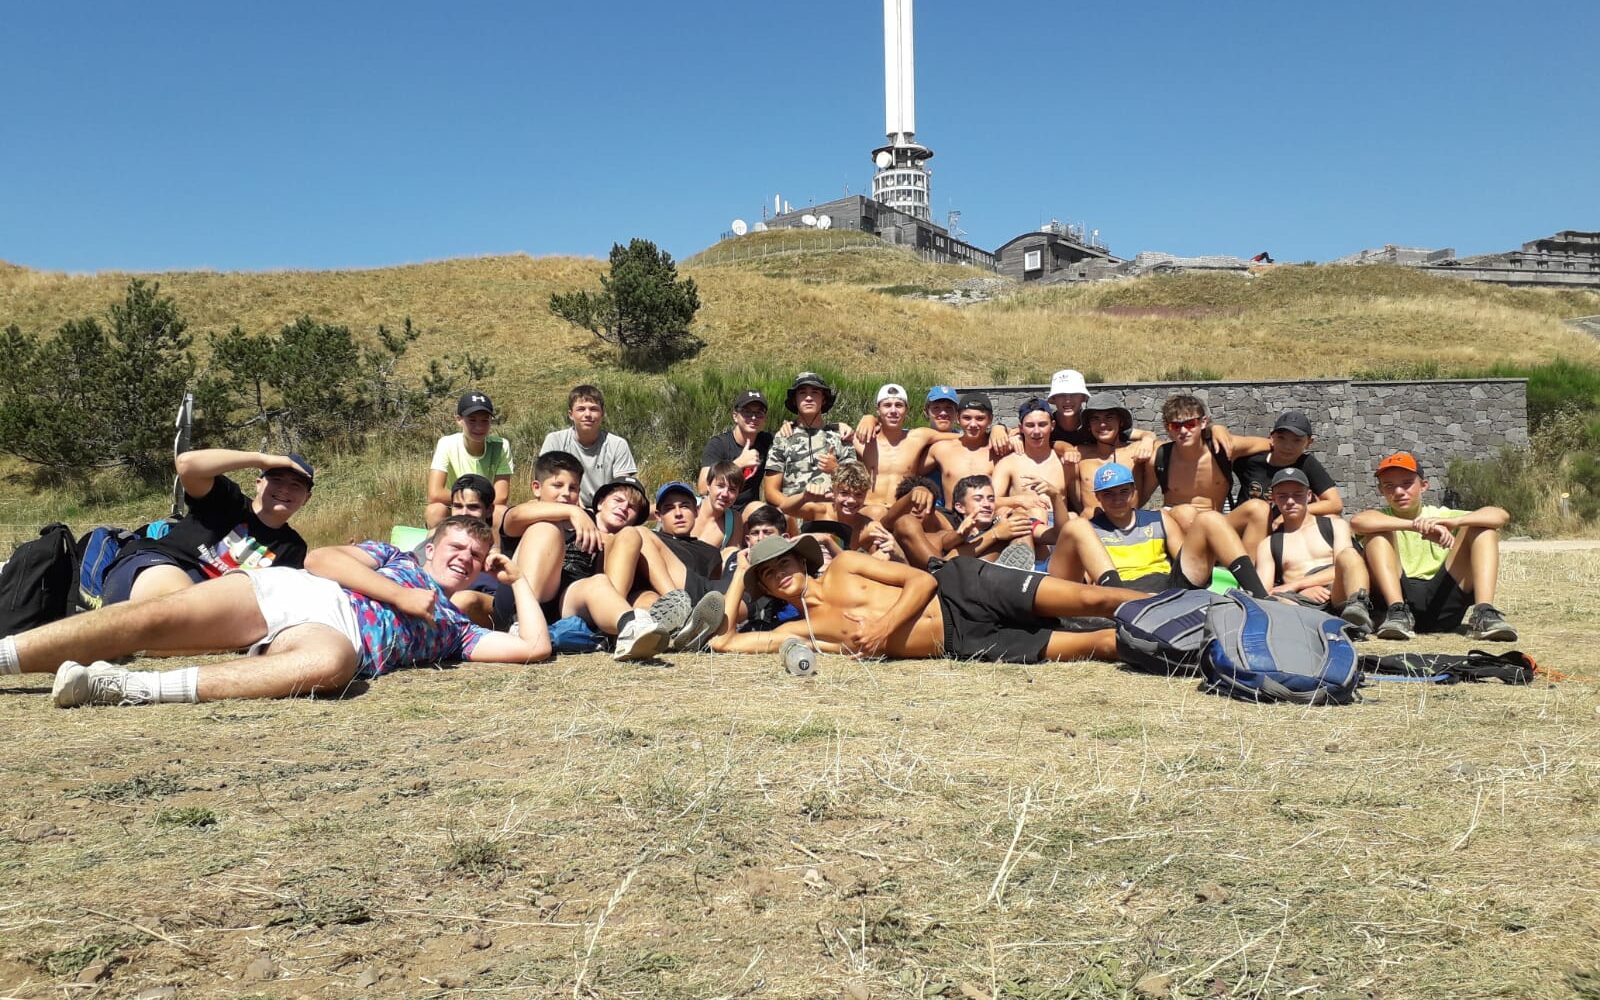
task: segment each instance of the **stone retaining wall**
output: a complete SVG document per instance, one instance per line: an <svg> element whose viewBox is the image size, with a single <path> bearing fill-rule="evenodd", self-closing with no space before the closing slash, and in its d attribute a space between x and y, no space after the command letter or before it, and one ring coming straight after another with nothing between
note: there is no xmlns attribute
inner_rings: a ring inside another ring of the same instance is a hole
<svg viewBox="0 0 1600 1000"><path fill-rule="evenodd" d="M1206 401L1214 420L1238 434L1265 435L1281 410L1296 408L1307 412L1316 434L1312 449L1339 485L1349 513L1379 503L1371 471L1382 456L1397 450L1412 450L1423 463L1432 487L1428 500L1438 504L1448 488L1448 464L1453 458L1480 459L1494 455L1503 446L1528 447L1525 379L1485 379L1406 381L1315 380L1122 383L1092 384L1091 391L1117 391L1139 425L1165 438L1160 419L1161 404L1172 394L1189 392ZM1033 395L1045 395L1048 386L974 387L990 394L997 417L1014 426L1017 404Z"/></svg>

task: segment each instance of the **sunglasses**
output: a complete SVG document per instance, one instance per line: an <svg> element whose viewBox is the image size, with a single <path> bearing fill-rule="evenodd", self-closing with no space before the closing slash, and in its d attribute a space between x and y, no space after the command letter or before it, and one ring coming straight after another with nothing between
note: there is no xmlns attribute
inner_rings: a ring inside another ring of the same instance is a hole
<svg viewBox="0 0 1600 1000"><path fill-rule="evenodd" d="M1204 418L1190 418L1185 420L1173 420L1168 422L1168 426L1175 430L1189 430L1197 428L1202 424Z"/></svg>

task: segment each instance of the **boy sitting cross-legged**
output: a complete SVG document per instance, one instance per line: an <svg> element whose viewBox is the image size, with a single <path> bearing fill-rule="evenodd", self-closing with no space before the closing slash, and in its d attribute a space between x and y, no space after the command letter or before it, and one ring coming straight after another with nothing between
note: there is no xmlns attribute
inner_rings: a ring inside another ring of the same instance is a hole
<svg viewBox="0 0 1600 1000"><path fill-rule="evenodd" d="M1488 506L1469 512L1422 504L1429 485L1420 462L1410 452L1397 452L1380 462L1376 471L1380 491L1388 502L1385 508L1360 512L1352 518L1351 527L1361 537L1372 584L1388 608L1375 636L1386 639L1410 639L1420 632L1453 631L1466 619L1469 637L1480 640L1515 641L1518 634L1493 605L1499 566L1499 531L1510 519L1503 508Z"/></svg>
<svg viewBox="0 0 1600 1000"><path fill-rule="evenodd" d="M1269 496L1282 521L1258 547L1256 562L1259 572L1271 585L1271 593L1317 609L1341 615L1363 638L1372 631L1372 618L1368 595L1368 571L1361 553L1352 543L1350 526L1341 517L1312 514L1313 496L1309 476L1297 467L1280 468L1271 481Z"/></svg>

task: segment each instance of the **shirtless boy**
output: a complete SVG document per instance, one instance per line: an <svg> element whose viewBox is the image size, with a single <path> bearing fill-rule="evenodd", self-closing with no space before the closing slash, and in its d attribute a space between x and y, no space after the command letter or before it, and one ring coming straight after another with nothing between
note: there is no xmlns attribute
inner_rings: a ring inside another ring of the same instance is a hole
<svg viewBox="0 0 1600 1000"><path fill-rule="evenodd" d="M1176 394L1165 401L1161 416L1171 440L1158 446L1153 461L1157 484L1162 490L1164 506L1171 511L1180 527L1187 528L1201 511L1222 512L1233 486L1233 462L1245 454L1266 450L1271 444L1265 439L1234 439L1222 426L1213 426L1204 402L1191 394ZM1267 531L1270 508L1265 500L1252 498L1225 515L1229 526L1240 536L1248 551L1254 551Z"/></svg>
<svg viewBox="0 0 1600 1000"><path fill-rule="evenodd" d="M1017 509L1002 517L997 517L993 484L988 476L974 475L960 480L953 489L954 504L950 509L933 508L933 493L925 479L908 479L901 484L902 494L884 516L883 522L900 544L907 562L919 568L926 568L932 560L954 555L975 556L993 560L1016 542L1023 542L1020 564L1031 560L1031 518L1025 510Z"/></svg>
<svg viewBox="0 0 1600 1000"><path fill-rule="evenodd" d="M1387 639L1410 639L1418 632L1454 631L1465 617L1471 639L1514 642L1518 634L1493 605L1499 568L1499 532L1510 520L1506 510L1488 505L1468 512L1423 504L1423 497L1429 485L1420 462L1410 452L1398 452L1382 460L1376 470L1380 491L1388 502L1384 508L1359 512L1351 521L1352 530L1362 538L1372 584L1388 608L1375 635Z"/></svg>
<svg viewBox="0 0 1600 1000"><path fill-rule="evenodd" d="M1281 524L1259 545L1255 561L1259 572L1271 587L1270 593L1321 610L1340 615L1363 637L1371 633L1373 622L1368 594L1368 571L1361 552L1353 546L1350 525L1340 517L1310 514L1313 495L1309 478L1302 470L1290 467L1279 470L1271 480L1269 498L1281 517Z"/></svg>
<svg viewBox="0 0 1600 1000"><path fill-rule="evenodd" d="M838 555L822 578L812 577L823 561L814 540L767 539L755 546L737 569L728 591L732 601L746 590L773 595L803 611L803 617L768 632L735 633L730 623L711 643L714 651L775 652L786 639L798 637L815 642L818 651L915 659L941 657L1024 663L1092 658L1116 661L1115 630L1075 633L1058 630L1060 616L1109 616L1123 602L1141 596L1133 591L1086 586L964 557L941 564L933 573L852 553Z"/></svg>
<svg viewBox="0 0 1600 1000"><path fill-rule="evenodd" d="M1095 442L1083 415L1083 409L1090 397L1084 376L1076 370L1067 369L1055 372L1051 379L1048 400L1055 412L1055 420L1051 434L1051 442L1079 446L1090 445ZM1154 442L1154 435L1142 428L1132 428L1129 433L1129 440Z"/></svg>
<svg viewBox="0 0 1600 1000"><path fill-rule="evenodd" d="M1213 566L1227 567L1245 591L1263 599L1268 594L1238 537L1219 514L1212 511L1198 512L1186 531L1170 512L1139 509L1134 473L1124 465L1110 461L1100 466L1095 475L1098 510L1092 517L1074 519L1063 528L1050 564L1050 575L1071 581L1091 580L1102 586L1130 587L1150 594L1173 588L1204 589L1211 584Z"/></svg>
<svg viewBox="0 0 1600 1000"><path fill-rule="evenodd" d="M1001 506L1011 506L1026 512L1032 524L1031 532L1036 558L1048 558L1050 545L1055 541L1057 521L1050 494L1067 494L1068 486L1062 461L1051 442L1052 416L1050 404L1043 399L1033 398L1022 403L1018 408L1021 448L996 462L993 478L994 495Z"/></svg>
<svg viewBox="0 0 1600 1000"><path fill-rule="evenodd" d="M925 410L930 426L906 429L904 425L908 412L905 389L891 382L881 387L877 394L876 413L864 416L859 423L854 437L856 450L875 479L868 502L888 507L899 494L899 486L908 476L941 476L940 468L930 454L931 447L938 442L958 439L961 435L957 422L958 396L950 386L936 386L928 391ZM996 457L1009 453L1012 446L1003 428L995 427L990 434L990 448ZM935 502L944 503L947 496L941 483Z"/></svg>
<svg viewBox="0 0 1600 1000"><path fill-rule="evenodd" d="M1094 485L1097 471L1107 462L1116 462L1133 470L1138 501L1141 506L1153 494L1156 483L1151 458L1153 447L1149 440L1134 442L1132 413L1116 394L1101 392L1090 397L1083 409L1083 422L1089 433L1089 443L1075 445L1059 443L1056 447L1066 473L1069 504L1086 516L1091 516L1098 509Z"/></svg>
<svg viewBox="0 0 1600 1000"><path fill-rule="evenodd" d="M693 606L686 632L673 638L672 649L698 648L721 623L724 605L718 578L723 565L720 550L692 536L699 501L692 485L675 480L662 485L656 492L655 510L659 531L637 526L622 529L606 549L605 574L614 590L637 606L650 607L655 595L684 590Z"/></svg>
<svg viewBox="0 0 1600 1000"><path fill-rule="evenodd" d="M744 507L740 507L741 488L744 484L743 472L733 461L717 461L708 469L701 469L701 478L705 500L699 505L692 536L716 548L739 547L743 544Z"/></svg>
<svg viewBox="0 0 1600 1000"><path fill-rule="evenodd" d="M809 491L794 498L787 498L779 506L785 512L805 522L827 521L840 523L848 529L847 547L870 553L881 553L890 558L899 555L899 547L881 521L888 508L870 502L869 488L872 481L871 475L861 462L850 461L841 464L832 476L832 489L827 495L819 496Z"/></svg>
<svg viewBox="0 0 1600 1000"><path fill-rule="evenodd" d="M994 465L992 452L991 427L993 416L993 406L987 395L980 392L968 392L961 397L957 416L961 432L959 437L934 443L929 450L929 458L938 465L946 498L953 497L955 484L962 479L974 475L992 476Z"/></svg>

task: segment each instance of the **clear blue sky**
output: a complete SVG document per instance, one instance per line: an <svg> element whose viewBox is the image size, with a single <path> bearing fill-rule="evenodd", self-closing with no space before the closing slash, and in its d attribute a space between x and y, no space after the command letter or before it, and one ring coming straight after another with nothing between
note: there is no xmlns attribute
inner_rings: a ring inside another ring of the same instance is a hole
<svg viewBox="0 0 1600 1000"><path fill-rule="evenodd" d="M8 4L0 24L6 98L0 117L0 259L45 269L318 268L369 266L499 252L604 255L612 242L645 235L682 258L714 241L736 215L754 220L776 192L797 206L868 189L871 148L883 140L882 17L878 0L425 4L391 3ZM1054 216L1099 228L1114 252L1271 253L1280 260L1324 259L1387 242L1487 253L1562 229L1600 229L1600 4L1577 0L1524 9L1501 3L1088 3L921 0L917 7L918 137L933 148L935 217L957 207L972 241L990 248Z"/></svg>

